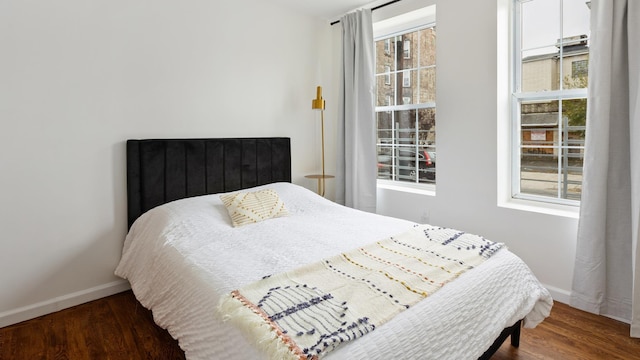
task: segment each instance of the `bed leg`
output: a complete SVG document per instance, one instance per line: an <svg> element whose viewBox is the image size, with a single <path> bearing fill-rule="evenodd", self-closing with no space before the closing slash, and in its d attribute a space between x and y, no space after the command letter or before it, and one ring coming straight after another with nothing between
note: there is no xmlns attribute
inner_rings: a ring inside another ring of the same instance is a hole
<svg viewBox="0 0 640 360"><path fill-rule="evenodd" d="M510 337L511 339L511 345L514 347L519 347L520 341L521 326L522 320L519 320L515 325Z"/></svg>
<svg viewBox="0 0 640 360"><path fill-rule="evenodd" d="M514 347L518 347L520 342L520 332L521 328L522 320L519 320L513 325L507 328L505 328L491 346L478 360L490 360L491 356L496 353L501 346L507 339L509 336L511 339L511 345Z"/></svg>

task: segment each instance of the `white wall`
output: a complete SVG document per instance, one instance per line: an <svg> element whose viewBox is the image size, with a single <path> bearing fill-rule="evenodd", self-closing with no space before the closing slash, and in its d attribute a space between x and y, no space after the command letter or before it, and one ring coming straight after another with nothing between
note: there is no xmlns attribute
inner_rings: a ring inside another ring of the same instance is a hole
<svg viewBox="0 0 640 360"><path fill-rule="evenodd" d="M36 1L4 0L0 6L0 326L126 289L126 283L113 275L126 232L125 143L126 138L291 136L293 181L314 189L316 184L302 176L319 170L319 130L316 115L310 108L316 85L325 85L332 71L329 24L256 0L177 1L163 0L132 0L128 1L80 0Z"/></svg>
<svg viewBox="0 0 640 360"><path fill-rule="evenodd" d="M406 6L410 3L436 4L437 42L437 143L438 164L436 195L432 196L378 189L378 213L450 227L482 235L492 240L503 242L527 263L542 283L550 289L555 299L566 303L570 292L576 245L577 220L575 216L559 216L502 207L498 206L498 197L504 190L496 185L506 183L498 180L498 159L504 158L504 148L497 146L506 140L498 135L498 123L508 117L508 109L503 106L507 98L506 91L498 94L499 77L503 80L509 62L497 56L500 49L503 54L508 41L505 35L507 24L501 23L498 37L498 13L505 15L504 7L509 1L449 0L409 0L401 2ZM379 19L385 15L380 11L373 14Z"/></svg>

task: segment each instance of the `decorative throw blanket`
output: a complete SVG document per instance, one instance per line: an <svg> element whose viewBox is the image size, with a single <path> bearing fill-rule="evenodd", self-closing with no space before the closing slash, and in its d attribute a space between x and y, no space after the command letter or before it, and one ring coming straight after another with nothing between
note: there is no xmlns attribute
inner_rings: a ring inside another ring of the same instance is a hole
<svg viewBox="0 0 640 360"><path fill-rule="evenodd" d="M318 359L341 344L363 336L401 312L432 294L467 270L479 265L505 245L492 242L481 237L452 229L423 225L419 225L406 232L351 251L288 272L266 277L231 293L221 300L218 310L224 320L231 321L250 335L254 342L275 359Z"/></svg>

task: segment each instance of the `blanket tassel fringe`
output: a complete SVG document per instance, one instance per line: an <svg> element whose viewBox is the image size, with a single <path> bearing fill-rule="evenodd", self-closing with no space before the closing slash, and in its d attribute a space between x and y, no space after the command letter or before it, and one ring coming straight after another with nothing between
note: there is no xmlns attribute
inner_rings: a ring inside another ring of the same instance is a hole
<svg viewBox="0 0 640 360"><path fill-rule="evenodd" d="M225 322L230 321L242 331L246 335L248 340L254 341L259 348L269 354L269 358L278 359L308 359L304 354L298 354L277 334L282 330L276 329L261 316L256 316L256 312L246 305L239 299L230 294L226 294L221 300L218 305L218 314L224 314L221 320Z"/></svg>

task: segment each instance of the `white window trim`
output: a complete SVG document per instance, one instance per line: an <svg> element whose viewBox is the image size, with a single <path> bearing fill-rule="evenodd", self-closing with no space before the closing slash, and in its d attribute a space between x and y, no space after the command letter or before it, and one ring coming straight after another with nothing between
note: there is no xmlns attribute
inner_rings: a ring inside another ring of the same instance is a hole
<svg viewBox="0 0 640 360"><path fill-rule="evenodd" d="M404 183L400 184L396 181L387 180L383 179L377 179L377 188L392 190L411 193L430 196L435 196L436 194L434 185L430 184Z"/></svg>
<svg viewBox="0 0 640 360"><path fill-rule="evenodd" d="M421 27L425 25L435 25L436 19L436 5L423 6L416 3L421 8L410 10L400 15L378 20L377 17L385 13L384 9L374 12L373 34L374 38L382 38L388 36L414 28ZM412 2L408 2L405 4L409 4Z"/></svg>
<svg viewBox="0 0 640 360"><path fill-rule="evenodd" d="M436 26L436 5L429 5L403 14L386 19L375 21L373 25L374 37L374 42L378 39L391 36L395 34L408 32L416 29ZM424 195L435 196L436 185L432 184L404 182L394 181L382 179L377 179L377 187L381 189L388 189L398 191ZM417 108L413 105L411 106L397 105L382 107L376 107L376 112L382 110L391 111ZM420 108L431 108L435 107L435 103L431 102L429 103L421 104Z"/></svg>
<svg viewBox="0 0 640 360"><path fill-rule="evenodd" d="M511 75L518 62L513 55L513 41L511 37L514 33L513 0L498 0L497 13L497 120L497 162L498 166L497 183L497 206L504 208L577 219L579 215L579 206L526 199L517 199L512 196L513 190L512 175L513 164L512 143L519 140L519 134L513 132L516 127L512 126L512 109L511 105L513 89L515 82Z"/></svg>

